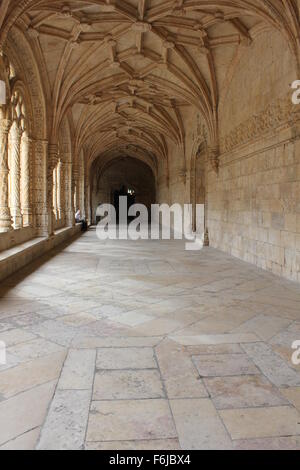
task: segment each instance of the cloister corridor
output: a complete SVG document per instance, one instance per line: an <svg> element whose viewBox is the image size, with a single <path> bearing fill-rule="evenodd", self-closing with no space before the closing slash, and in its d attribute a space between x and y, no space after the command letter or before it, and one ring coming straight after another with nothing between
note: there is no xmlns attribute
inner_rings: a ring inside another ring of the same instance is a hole
<svg viewBox="0 0 300 470"><path fill-rule="evenodd" d="M97 466L116 450L162 450L186 450L193 460L198 454L191 450L300 449L300 0L0 0L0 449L110 450L96 454ZM104 218L114 226L130 226L129 238L153 229L170 229L174 238L100 241L96 231ZM180 232L200 250L189 251L176 237ZM95 453L81 452L85 462ZM255 453L241 462L250 465Z"/></svg>
<svg viewBox="0 0 300 470"><path fill-rule="evenodd" d="M280 278L211 248L190 252L185 251L183 243L178 241L99 241L93 228L63 247L35 262L1 283L0 318L1 339L7 343L7 365L0 368L0 449L293 449L300 449L300 367L291 364L291 344L300 332L300 288L298 284Z"/></svg>

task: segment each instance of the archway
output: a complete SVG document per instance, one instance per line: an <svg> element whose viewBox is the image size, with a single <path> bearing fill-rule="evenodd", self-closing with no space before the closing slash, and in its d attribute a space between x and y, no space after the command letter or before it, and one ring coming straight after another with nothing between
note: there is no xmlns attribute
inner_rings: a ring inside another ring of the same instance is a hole
<svg viewBox="0 0 300 470"><path fill-rule="evenodd" d="M150 215L151 211L151 204L156 203L156 183L155 178L151 169L147 164L136 158L127 156L121 156L110 161L103 168L101 165L101 158L95 161L93 168L93 181L92 204L93 219L96 223L96 210L99 205L105 203L109 203L115 206L118 220L119 210L119 196L127 196L127 206L128 208L134 204L142 204L146 206Z"/></svg>

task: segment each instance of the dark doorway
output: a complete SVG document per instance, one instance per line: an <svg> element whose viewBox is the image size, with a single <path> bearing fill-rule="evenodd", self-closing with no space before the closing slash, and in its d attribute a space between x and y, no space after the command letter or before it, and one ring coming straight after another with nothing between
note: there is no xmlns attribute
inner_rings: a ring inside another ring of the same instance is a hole
<svg viewBox="0 0 300 470"><path fill-rule="evenodd" d="M119 223L120 213L120 206L119 199L122 195L123 197L127 197L127 214L130 207L135 204L136 201L135 192L134 190L123 185L120 190L118 190L114 191L114 205L116 210L117 222L118 223ZM127 217L127 223L134 219L134 217Z"/></svg>

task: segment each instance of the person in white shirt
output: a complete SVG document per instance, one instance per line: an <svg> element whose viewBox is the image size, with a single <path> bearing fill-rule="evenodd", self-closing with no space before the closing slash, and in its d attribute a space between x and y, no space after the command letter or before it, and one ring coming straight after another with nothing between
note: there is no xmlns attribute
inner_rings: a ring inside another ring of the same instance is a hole
<svg viewBox="0 0 300 470"><path fill-rule="evenodd" d="M75 215L76 224L77 223L83 222L82 221L81 213L80 209L78 209Z"/></svg>
<svg viewBox="0 0 300 470"><path fill-rule="evenodd" d="M76 211L75 218L76 223L81 223L82 225L82 231L86 231L88 227L87 224L86 220L82 217L80 209L79 209Z"/></svg>

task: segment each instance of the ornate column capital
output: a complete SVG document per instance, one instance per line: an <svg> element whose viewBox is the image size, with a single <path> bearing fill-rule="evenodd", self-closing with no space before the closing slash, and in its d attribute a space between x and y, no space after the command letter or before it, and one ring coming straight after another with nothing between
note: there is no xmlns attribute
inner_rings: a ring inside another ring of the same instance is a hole
<svg viewBox="0 0 300 470"><path fill-rule="evenodd" d="M12 123L10 120L6 119L0 119L0 133L3 134L8 134Z"/></svg>
<svg viewBox="0 0 300 470"><path fill-rule="evenodd" d="M219 147L215 145L213 146L209 146L208 149L208 159L214 172L217 173L218 173L219 167Z"/></svg>
<svg viewBox="0 0 300 470"><path fill-rule="evenodd" d="M49 143L48 146L48 154L49 158L48 159L48 163L52 171L54 169L58 161L58 156L59 152L58 148L58 144L54 143Z"/></svg>
<svg viewBox="0 0 300 470"><path fill-rule="evenodd" d="M36 142L33 138L29 136L24 132L22 136L22 140L29 144L32 144Z"/></svg>
<svg viewBox="0 0 300 470"><path fill-rule="evenodd" d="M73 177L75 180L79 177L79 165L77 163L73 163L72 167L72 171Z"/></svg>

